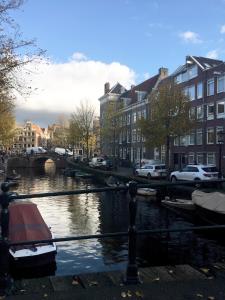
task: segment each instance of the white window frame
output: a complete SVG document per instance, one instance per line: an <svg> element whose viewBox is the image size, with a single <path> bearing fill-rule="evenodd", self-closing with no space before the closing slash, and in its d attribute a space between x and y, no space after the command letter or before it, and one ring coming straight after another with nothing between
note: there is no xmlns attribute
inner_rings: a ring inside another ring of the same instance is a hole
<svg viewBox="0 0 225 300"><path fill-rule="evenodd" d="M206 160L207 158L207 164L216 164L216 160L215 153L213 152L208 152L207 155ZM212 161L210 158L211 155Z"/></svg>
<svg viewBox="0 0 225 300"><path fill-rule="evenodd" d="M217 93L225 92L225 75L223 75L219 77L217 79ZM223 82L223 89L221 90L219 90L219 81L222 80Z"/></svg>
<svg viewBox="0 0 225 300"><path fill-rule="evenodd" d="M204 115L204 112L203 105L199 105L198 107L197 105L196 112L196 116L198 120L201 119L203 119ZM201 112L201 113L200 117L199 115L199 108Z"/></svg>
<svg viewBox="0 0 225 300"><path fill-rule="evenodd" d="M196 95L195 90L195 85L192 85L188 87L188 91L189 99L192 101L196 99L196 97L195 93ZM193 93L192 95L190 91L193 91Z"/></svg>
<svg viewBox="0 0 225 300"><path fill-rule="evenodd" d="M197 100L198 99L203 98L203 83L202 82L198 82L197 84L196 95ZM201 94L199 94L199 90L201 89Z"/></svg>
<svg viewBox="0 0 225 300"><path fill-rule="evenodd" d="M204 162L204 157L203 153L198 153L197 152L196 157L197 164L203 164Z"/></svg>
<svg viewBox="0 0 225 300"><path fill-rule="evenodd" d="M193 152L189 152L188 157L188 164L194 164L195 158L195 153Z"/></svg>
<svg viewBox="0 0 225 300"><path fill-rule="evenodd" d="M215 104L214 103L211 103L207 104L207 120L211 120L214 119L215 108ZM213 107L213 112L209 112L209 107Z"/></svg>
<svg viewBox="0 0 225 300"><path fill-rule="evenodd" d="M196 107L191 107L189 111L189 119L191 120L195 120L196 118Z"/></svg>
<svg viewBox="0 0 225 300"><path fill-rule="evenodd" d="M217 118L223 118L225 115L225 101L221 101L217 102L216 106L217 108ZM218 111L218 106L219 104L223 104L224 108L224 112L220 113Z"/></svg>
<svg viewBox="0 0 225 300"><path fill-rule="evenodd" d="M220 132L224 132L224 127L222 126L217 126L216 129L216 143L219 144L218 137L219 139L218 133Z"/></svg>
<svg viewBox="0 0 225 300"><path fill-rule="evenodd" d="M215 92L214 87L214 78L210 78L212 79L207 80L207 96L211 96L214 95ZM210 89L211 83L213 87L213 91L211 94Z"/></svg>
<svg viewBox="0 0 225 300"><path fill-rule="evenodd" d="M215 135L214 128L212 127L208 127L207 130L206 134L207 132L207 144L214 144L214 139ZM209 141L209 133L213 133L213 141L211 141L213 142Z"/></svg>
<svg viewBox="0 0 225 300"><path fill-rule="evenodd" d="M195 145L195 131L194 130L190 132L189 137L189 145ZM191 138L193 138L193 141L191 141Z"/></svg>

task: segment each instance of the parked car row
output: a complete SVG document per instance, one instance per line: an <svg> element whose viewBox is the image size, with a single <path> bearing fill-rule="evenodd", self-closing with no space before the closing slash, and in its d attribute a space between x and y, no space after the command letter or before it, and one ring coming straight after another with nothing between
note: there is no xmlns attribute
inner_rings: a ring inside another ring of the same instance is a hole
<svg viewBox="0 0 225 300"><path fill-rule="evenodd" d="M178 171L174 171L169 174L167 169L166 168L165 164L155 164L157 163L149 164L147 163L140 167L135 169L135 175L139 176L146 177L149 179L154 178L165 178L169 175L169 179L173 182L175 182L178 180L185 180L189 181L200 180L213 180L218 179L219 172L218 171L215 165L188 165Z"/></svg>
<svg viewBox="0 0 225 300"><path fill-rule="evenodd" d="M98 168L108 170L112 169L113 165L111 161L112 160L107 159L103 157L93 157L89 163L89 166L93 168Z"/></svg>

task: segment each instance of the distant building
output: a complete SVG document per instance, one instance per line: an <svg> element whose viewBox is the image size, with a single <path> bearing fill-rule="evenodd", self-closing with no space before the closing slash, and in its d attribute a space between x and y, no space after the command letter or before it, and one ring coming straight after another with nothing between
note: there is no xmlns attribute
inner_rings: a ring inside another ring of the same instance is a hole
<svg viewBox="0 0 225 300"><path fill-rule="evenodd" d="M13 150L16 151L21 152L27 148L28 147L37 147L39 146L46 147L49 137L46 129L41 128L37 125L32 123L31 121L27 121L23 126L19 125L17 125L16 130L16 135L14 139Z"/></svg>

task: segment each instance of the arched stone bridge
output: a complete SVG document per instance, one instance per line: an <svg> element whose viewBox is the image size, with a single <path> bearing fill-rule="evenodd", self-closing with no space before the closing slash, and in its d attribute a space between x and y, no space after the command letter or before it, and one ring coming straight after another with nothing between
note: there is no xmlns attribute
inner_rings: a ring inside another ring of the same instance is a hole
<svg viewBox="0 0 225 300"><path fill-rule="evenodd" d="M31 168L44 167L45 162L50 159L51 160L55 162L56 168L65 168L67 164L67 157L63 156L59 156L58 154L49 152L51 153L46 153L23 156L13 156L8 158L7 167L8 168Z"/></svg>

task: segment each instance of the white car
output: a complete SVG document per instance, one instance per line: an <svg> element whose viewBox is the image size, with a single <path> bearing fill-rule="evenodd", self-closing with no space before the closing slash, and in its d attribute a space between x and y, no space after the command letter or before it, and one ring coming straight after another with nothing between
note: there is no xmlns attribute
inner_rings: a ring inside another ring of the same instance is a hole
<svg viewBox="0 0 225 300"><path fill-rule="evenodd" d="M195 180L214 180L218 179L218 173L217 168L213 165L188 165L183 168L183 169L179 171L175 171L170 174L170 179L173 183L174 182L178 180L190 180L188 181Z"/></svg>
<svg viewBox="0 0 225 300"><path fill-rule="evenodd" d="M141 176L146 177L150 179L151 178L159 178L166 177L167 175L167 171L165 165L165 164L147 164L141 167L142 168L138 168L135 170L135 174L138 176Z"/></svg>

